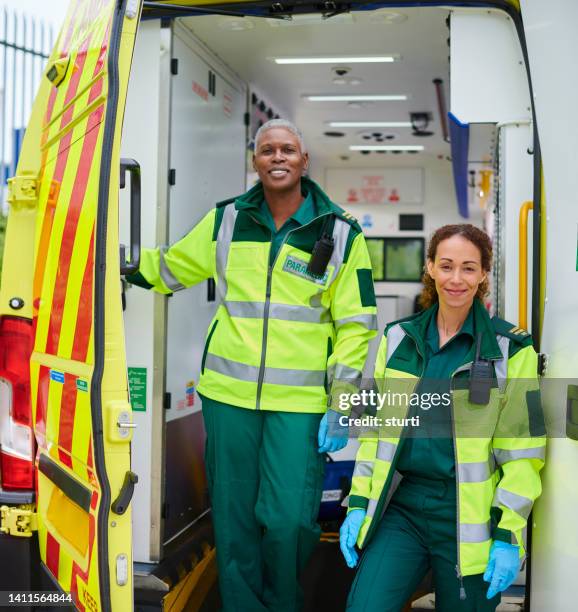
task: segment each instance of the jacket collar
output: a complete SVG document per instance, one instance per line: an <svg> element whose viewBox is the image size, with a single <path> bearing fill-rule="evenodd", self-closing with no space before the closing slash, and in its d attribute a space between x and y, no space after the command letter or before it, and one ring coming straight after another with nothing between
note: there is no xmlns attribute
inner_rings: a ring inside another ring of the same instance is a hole
<svg viewBox="0 0 578 612"><path fill-rule="evenodd" d="M496 339L496 334L490 318L485 308L479 299L474 299L472 307L473 320L474 342L472 346L472 361L474 356L475 342L478 333L482 333L482 340L480 350L480 358L486 360L494 360L502 358L502 353ZM425 341L427 334L427 330L431 320L437 312L437 304L420 313L409 321L401 323L401 326L408 335L415 341L423 354L425 354Z"/></svg>

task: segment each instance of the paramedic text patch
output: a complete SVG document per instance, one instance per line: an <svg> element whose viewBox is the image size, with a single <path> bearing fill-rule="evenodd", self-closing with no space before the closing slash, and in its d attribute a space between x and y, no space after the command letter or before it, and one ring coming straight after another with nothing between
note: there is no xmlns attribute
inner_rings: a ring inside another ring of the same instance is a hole
<svg viewBox="0 0 578 612"><path fill-rule="evenodd" d="M308 263L289 255L288 255L283 265L283 270L301 277L320 285L325 285L329 274L327 270L323 276L324 277L316 277L310 274L307 270Z"/></svg>

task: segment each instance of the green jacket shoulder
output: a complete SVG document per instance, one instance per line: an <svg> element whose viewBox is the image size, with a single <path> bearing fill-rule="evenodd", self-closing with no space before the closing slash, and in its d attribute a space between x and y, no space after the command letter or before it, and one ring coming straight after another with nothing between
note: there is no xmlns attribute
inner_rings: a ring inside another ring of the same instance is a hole
<svg viewBox="0 0 578 612"><path fill-rule="evenodd" d="M332 202L332 210L336 217L344 221L350 225L353 229L355 235L362 233L362 229L357 220L354 216L343 209L338 205Z"/></svg>
<svg viewBox="0 0 578 612"><path fill-rule="evenodd" d="M516 353L522 349L533 346L533 340L531 335L525 330L515 325L496 316L491 319L492 326L496 334L506 337L510 340L509 353L509 358L513 357Z"/></svg>
<svg viewBox="0 0 578 612"><path fill-rule="evenodd" d="M235 202L240 196L236 196L234 197L228 198L219 202L218 201L215 205L216 209L223 208L227 205Z"/></svg>
<svg viewBox="0 0 578 612"><path fill-rule="evenodd" d="M527 331L515 325L496 316L493 316L491 320L493 328L497 334L504 336L512 340L516 343L524 346L532 344L532 337Z"/></svg>

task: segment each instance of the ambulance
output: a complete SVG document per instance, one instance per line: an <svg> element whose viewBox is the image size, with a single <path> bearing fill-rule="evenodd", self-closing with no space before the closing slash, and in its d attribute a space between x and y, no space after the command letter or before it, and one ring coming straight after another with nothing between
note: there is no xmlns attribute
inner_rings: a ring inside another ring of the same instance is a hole
<svg viewBox="0 0 578 612"><path fill-rule="evenodd" d="M578 81L576 77L578 4L572 0L349 1L333 0L171 0L72 0L34 102L15 176L9 179L9 214L0 291L0 591L43 591L45 601L20 600L32 607L63 603L80 610L124 612L131 609L216 610L216 563L203 459L204 432L197 387L209 324L218 304L213 281L167 297L130 285L124 278L139 270L140 248L171 244L185 234L217 201L242 193L255 182L250 156L257 127L272 117L289 118L302 129L311 160L310 176L362 224L372 259L380 326L413 312L428 236L440 225L468 220L489 232L496 252L488 309L531 333L540 358L544 405L550 435L542 495L534 509L528 531L530 561L517 580L510 609L560 612L572 609L578 597L578 524L576 520L578 447L578 205ZM324 492L324 502L343 499L347 485L333 485ZM309 609L320 609L321 579L308 596ZM351 461L356 451L354 440L333 461ZM367 363L368 376L377 347L373 343Z"/></svg>

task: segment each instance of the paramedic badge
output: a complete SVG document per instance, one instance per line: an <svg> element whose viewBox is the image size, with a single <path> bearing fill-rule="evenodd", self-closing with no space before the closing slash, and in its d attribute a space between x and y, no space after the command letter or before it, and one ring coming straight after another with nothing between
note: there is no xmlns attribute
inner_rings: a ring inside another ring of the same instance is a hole
<svg viewBox="0 0 578 612"><path fill-rule="evenodd" d="M322 277L317 277L310 274L307 269L308 263L290 255L286 257L282 270L296 275L320 285L325 285L330 272L326 271Z"/></svg>

